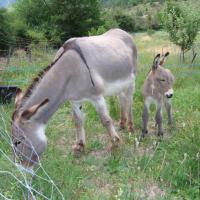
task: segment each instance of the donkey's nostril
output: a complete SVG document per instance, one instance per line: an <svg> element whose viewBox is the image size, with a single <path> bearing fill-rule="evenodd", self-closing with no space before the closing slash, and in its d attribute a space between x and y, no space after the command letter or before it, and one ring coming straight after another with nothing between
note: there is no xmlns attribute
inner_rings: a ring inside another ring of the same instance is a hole
<svg viewBox="0 0 200 200"><path fill-rule="evenodd" d="M18 141L14 142L14 144L17 148L17 144L18 146L21 142L22 141Z"/></svg>

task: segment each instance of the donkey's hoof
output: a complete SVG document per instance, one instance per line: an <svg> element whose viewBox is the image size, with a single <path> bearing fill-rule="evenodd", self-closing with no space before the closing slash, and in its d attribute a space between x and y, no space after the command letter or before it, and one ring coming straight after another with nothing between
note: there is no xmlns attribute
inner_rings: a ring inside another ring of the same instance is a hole
<svg viewBox="0 0 200 200"><path fill-rule="evenodd" d="M143 129L142 131L139 138L139 142L140 142L146 137L144 136L148 134L148 130L144 131Z"/></svg>
<svg viewBox="0 0 200 200"><path fill-rule="evenodd" d="M72 146L73 151L76 156L80 155L84 150L84 144L76 144Z"/></svg>
<svg viewBox="0 0 200 200"><path fill-rule="evenodd" d="M160 137L163 137L163 132L161 131L159 131L157 135Z"/></svg>
<svg viewBox="0 0 200 200"><path fill-rule="evenodd" d="M168 126L173 126L173 121L168 121Z"/></svg>
<svg viewBox="0 0 200 200"><path fill-rule="evenodd" d="M119 122L120 129L125 129L126 126L125 125L126 123L122 121Z"/></svg>
<svg viewBox="0 0 200 200"><path fill-rule="evenodd" d="M123 142L121 138L119 137L115 137L114 139L113 137L112 143L112 147L116 147L120 146Z"/></svg>
<svg viewBox="0 0 200 200"><path fill-rule="evenodd" d="M146 137L144 136L148 134L148 130L142 130L141 137L145 138L143 137Z"/></svg>
<svg viewBox="0 0 200 200"><path fill-rule="evenodd" d="M134 127L132 126L130 126L129 125L128 130L130 133L134 133L135 131Z"/></svg>

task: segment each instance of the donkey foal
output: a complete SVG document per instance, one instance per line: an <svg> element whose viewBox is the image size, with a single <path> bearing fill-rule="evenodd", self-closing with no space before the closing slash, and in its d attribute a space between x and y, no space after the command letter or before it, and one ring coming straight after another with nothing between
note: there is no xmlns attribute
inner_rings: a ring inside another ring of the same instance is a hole
<svg viewBox="0 0 200 200"><path fill-rule="evenodd" d="M172 110L171 99L173 95L173 89L172 89L174 82L174 77L170 70L164 68L163 65L166 59L166 58L169 54L169 52L161 56L158 54L154 59L151 71L149 73L145 81L143 86L144 106L142 117L143 124L142 125L142 132L141 137L144 137L148 132L147 126L148 124L149 114L149 109L152 103L156 104L156 115L155 117L156 125L158 128L158 136L162 136L163 134L162 119L162 106L164 103L167 112L168 114L168 124L172 124L173 119L172 118Z"/></svg>

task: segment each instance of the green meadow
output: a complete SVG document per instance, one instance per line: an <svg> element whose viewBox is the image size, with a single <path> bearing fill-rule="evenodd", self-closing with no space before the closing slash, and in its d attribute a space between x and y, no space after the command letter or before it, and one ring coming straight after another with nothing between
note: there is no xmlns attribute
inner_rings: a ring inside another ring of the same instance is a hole
<svg viewBox="0 0 200 200"><path fill-rule="evenodd" d="M192 55L189 51L186 55L186 60L184 64L180 64L179 57L179 49L169 41L167 33L159 31L151 35L144 33L139 33L132 35L138 49L138 68L136 82L136 90L133 99L134 103L132 109L134 117L136 131L133 135L125 130L120 130L118 125L119 115L119 106L117 97L111 97L107 98L110 114L114 121L117 130L123 140L123 144L119 148L112 151L110 149L111 143L109 137L101 123L95 110L91 104L86 103L83 108L86 115L85 125L87 142L85 152L79 157L75 157L72 152L72 146L75 140L75 128L69 101L62 105L49 122L46 130L46 134L48 138L48 146L41 160L42 166L56 184L66 200L170 200L174 199L179 200L196 200L200 199L200 128L199 124L200 118L200 47L196 49L198 54L194 63L191 65ZM142 85L151 66L155 54L170 51L170 55L164 67L171 69L176 79L174 87L175 94L173 98L173 104L174 124L170 128L167 124L166 114L164 111L164 138L157 138L156 133L154 118L155 112L155 107L152 107L149 125L149 133L145 139L138 143L138 139L141 131L141 117L143 106L143 99L141 93ZM18 182L24 178L8 159L12 158L12 154L9 137L10 133L10 121L12 113L14 109L14 103L7 105L0 105L0 157L0 193L9 199L17 200L22 199L26 189ZM39 70L49 64L54 56L55 52L42 53L39 49L33 52L33 62L29 63L26 59L19 59L12 56L10 64L1 75L2 83L9 85L17 85L23 89L27 87L32 78L37 74ZM62 198L56 190L52 191L51 183L47 183L42 179L36 177L33 180L32 187L46 196L50 198L52 193L52 199L58 200ZM44 177L46 176L40 168L37 172L38 176ZM34 192L36 199L46 199ZM11 174L13 174L20 180L16 180ZM5 158L4 152L9 158ZM1 195L0 199L4 199Z"/></svg>

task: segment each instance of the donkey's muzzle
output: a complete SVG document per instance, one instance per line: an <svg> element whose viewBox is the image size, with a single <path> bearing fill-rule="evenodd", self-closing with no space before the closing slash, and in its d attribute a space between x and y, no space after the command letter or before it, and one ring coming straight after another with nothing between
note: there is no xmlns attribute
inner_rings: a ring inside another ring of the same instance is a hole
<svg viewBox="0 0 200 200"><path fill-rule="evenodd" d="M172 98L173 96L173 89L172 88L168 90L165 94L166 97L168 98Z"/></svg>
<svg viewBox="0 0 200 200"><path fill-rule="evenodd" d="M167 94L166 97L168 98L172 98L173 96L173 94Z"/></svg>

